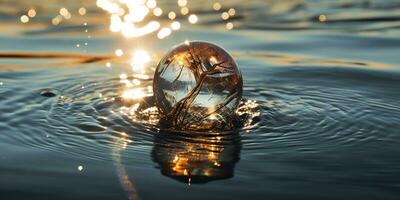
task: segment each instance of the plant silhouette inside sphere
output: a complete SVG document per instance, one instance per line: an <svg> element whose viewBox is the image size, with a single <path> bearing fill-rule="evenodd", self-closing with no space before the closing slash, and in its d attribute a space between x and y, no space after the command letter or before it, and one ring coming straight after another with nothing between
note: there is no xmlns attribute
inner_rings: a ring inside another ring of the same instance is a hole
<svg viewBox="0 0 400 200"><path fill-rule="evenodd" d="M177 130L205 131L222 130L229 130L233 128L233 122L235 119L235 111L241 99L242 93L242 77L237 65L231 56L223 49L211 43L194 41L196 42L186 42L176 47L169 52L162 58L157 67L154 77L154 94L156 99L156 103L162 117L162 124Z"/></svg>

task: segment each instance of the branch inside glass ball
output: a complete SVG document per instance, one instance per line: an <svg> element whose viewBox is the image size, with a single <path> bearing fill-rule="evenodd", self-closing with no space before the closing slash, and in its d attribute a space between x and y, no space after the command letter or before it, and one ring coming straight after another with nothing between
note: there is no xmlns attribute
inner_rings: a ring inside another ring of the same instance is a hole
<svg viewBox="0 0 400 200"><path fill-rule="evenodd" d="M193 109L194 105L193 105L203 86L206 79L208 81L213 80L213 76L220 74L222 78L224 74L230 74L235 75L235 69L229 66L223 65L229 62L228 60L222 59L222 61L211 63L211 60L216 61L215 57L211 56L212 59L204 59L203 55L198 55L201 51L194 49L191 44L186 46L187 50L183 52L183 56L174 56L167 60L163 69L158 72L158 76L162 76L172 63L180 63L179 70L176 77L172 80L172 86L175 90L177 88L177 84L183 73L185 67L192 72L195 80L195 86L182 98L177 102L168 113L163 113L166 120L175 128L183 130L191 129L193 122L201 122L208 118L217 116L215 115L224 109L233 101L238 99L241 94L241 87L235 87L219 104L215 106L214 110L206 110L203 108ZM224 116L225 120L221 120L221 123L213 123L212 126L219 126L218 129L225 129L231 126L231 122L235 116ZM182 63L175 59L183 59L186 61ZM211 127L207 126L206 129L215 129L218 127ZM218 76L215 77L215 82L218 82ZM217 49L211 52L217 53ZM211 96L214 92L209 91ZM194 127L197 129L201 129L201 127Z"/></svg>

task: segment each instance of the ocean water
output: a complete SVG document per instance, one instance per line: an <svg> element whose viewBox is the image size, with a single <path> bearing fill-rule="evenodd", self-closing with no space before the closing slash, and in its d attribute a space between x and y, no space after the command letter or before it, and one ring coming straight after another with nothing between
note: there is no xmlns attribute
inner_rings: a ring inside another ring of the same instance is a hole
<svg viewBox="0 0 400 200"><path fill-rule="evenodd" d="M222 8L219 12L211 9L215 1L189 1L190 12L197 14L199 21L194 25L185 22L187 18L178 14L178 18L182 23L182 28L161 41L155 33L137 38L127 38L119 33L110 33L109 15L96 5L96 1L14 1L0 0L0 199L272 199L400 199L400 1L320 1L316 0L254 1L220 1ZM237 62L243 77L243 100L239 109L246 113L243 127L221 133L205 134L164 130L157 125L157 117L152 94L152 80L156 64L168 50L186 40L200 40L215 43L227 50ZM72 17L56 26L50 23L63 6L71 11ZM175 1L157 1L164 12L171 10L179 11ZM21 23L20 18L29 8L35 8L38 14L27 23ZM146 52L148 62L142 63L131 53L139 49ZM237 13L226 21L221 19L221 12L233 7ZM87 8L87 14L82 16L76 12L81 7ZM163 23L168 23L166 13L158 19ZM228 21L234 24L232 31L225 28ZM125 55L115 56L116 49L122 49ZM135 69L139 61L140 69Z"/></svg>

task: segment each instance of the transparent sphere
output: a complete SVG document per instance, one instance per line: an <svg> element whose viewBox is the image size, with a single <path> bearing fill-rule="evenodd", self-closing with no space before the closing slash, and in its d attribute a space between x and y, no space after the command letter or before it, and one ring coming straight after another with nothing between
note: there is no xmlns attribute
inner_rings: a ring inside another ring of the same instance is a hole
<svg viewBox="0 0 400 200"><path fill-rule="evenodd" d="M176 47L169 52L162 58L157 67L154 77L153 88L157 106L162 116L162 124L166 125L178 130L210 131L211 130L228 130L233 128L233 121L235 118L235 111L241 99L242 93L242 77L237 65L231 56L223 49L213 44L205 42L196 41L194 42L186 42Z"/></svg>

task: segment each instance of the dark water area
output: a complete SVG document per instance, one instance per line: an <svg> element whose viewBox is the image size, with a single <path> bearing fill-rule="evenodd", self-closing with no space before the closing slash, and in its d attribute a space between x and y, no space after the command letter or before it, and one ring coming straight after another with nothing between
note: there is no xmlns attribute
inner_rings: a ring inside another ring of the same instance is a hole
<svg viewBox="0 0 400 200"><path fill-rule="evenodd" d="M42 1L12 1L0 0L0 199L254 199L400 199L400 191L400 1L250 1L220 1L222 5L236 8L236 15L231 18L236 27L227 32L219 13L212 10L213 2L189 1L190 9L200 17L196 25L186 25L166 39L158 40L156 34L130 39L108 30L109 16L95 5L95 1L55 1L44 6ZM238 111L244 113L243 127L228 132L208 134L186 133L162 130L157 124L158 118L153 98L153 75L157 63L167 50L186 40L200 40L212 42L225 48L237 62L243 77L243 99ZM84 5L89 12L84 18L74 13L71 20L54 27L50 22L62 6L77 10ZM138 72L129 65L136 60L130 53L136 49L145 49L150 58ZM20 15L32 6L37 8L38 15L25 25L20 22ZM158 1L163 8L175 7L175 1ZM125 54L119 57L114 54L115 49L123 49Z"/></svg>

